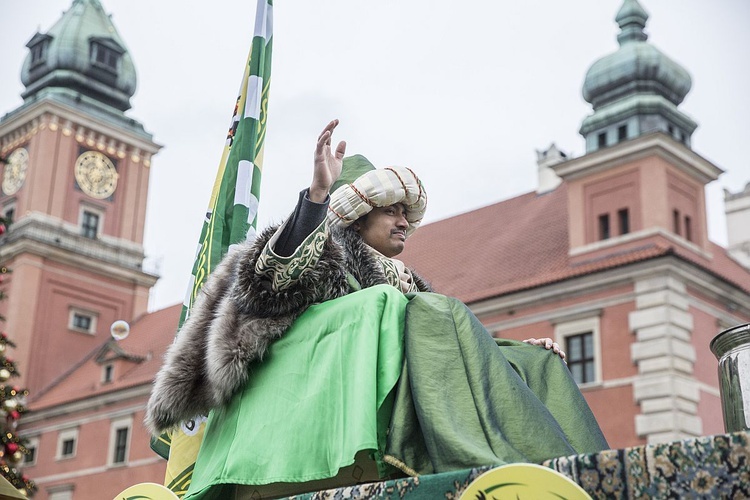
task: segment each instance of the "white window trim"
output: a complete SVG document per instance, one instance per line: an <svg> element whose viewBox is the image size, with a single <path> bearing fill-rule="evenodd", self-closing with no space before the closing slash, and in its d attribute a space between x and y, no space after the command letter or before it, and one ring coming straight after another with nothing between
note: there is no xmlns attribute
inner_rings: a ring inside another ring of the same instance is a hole
<svg viewBox="0 0 750 500"><path fill-rule="evenodd" d="M21 467L28 467L36 465L39 453L39 439L38 435L33 437L26 437L27 441L26 448L31 449L33 448L35 451L33 458L33 460L26 462L25 459L21 462Z"/></svg>
<svg viewBox="0 0 750 500"><path fill-rule="evenodd" d="M58 440L57 445L56 460L65 460L70 459L75 457L77 452L78 436L79 431L78 427L61 430L58 434ZM72 454L63 456L62 452L63 450L63 443L72 438L73 440L73 450Z"/></svg>
<svg viewBox="0 0 750 500"><path fill-rule="evenodd" d="M71 306L69 309L69 314L68 329L75 332L85 333L90 335L94 335L97 330L97 326L98 314L94 312L77 307ZM74 317L76 314L89 317L91 318L90 326L88 330L85 330L74 326Z"/></svg>
<svg viewBox="0 0 750 500"><path fill-rule="evenodd" d="M73 500L74 485L70 484L65 484L63 485L57 485L51 486L46 490L49 495L48 500Z"/></svg>
<svg viewBox="0 0 750 500"><path fill-rule="evenodd" d="M129 461L130 442L132 438L133 418L131 414L130 416L118 418L111 421L109 442L107 463L109 467L117 467L126 466ZM114 462L114 455L116 443L117 430L128 428L128 434L126 444L124 462Z"/></svg>
<svg viewBox="0 0 750 500"><path fill-rule="evenodd" d="M565 349L567 337L592 332L592 336L594 353L594 380L579 385L581 388L594 386L602 383L601 351L600 328L600 319L598 315L594 317L584 318L555 324L555 332L554 330L555 341Z"/></svg>
<svg viewBox="0 0 750 500"><path fill-rule="evenodd" d="M99 218L96 235L97 238L101 237L102 231L104 225L105 209L86 203L81 203L79 207L78 226L79 235L83 233L83 228L84 212L90 212L96 214Z"/></svg>

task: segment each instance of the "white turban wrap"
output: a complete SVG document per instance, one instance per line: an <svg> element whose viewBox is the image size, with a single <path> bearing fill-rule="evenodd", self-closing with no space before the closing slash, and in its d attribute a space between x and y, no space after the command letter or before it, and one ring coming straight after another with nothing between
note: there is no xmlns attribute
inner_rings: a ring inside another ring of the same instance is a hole
<svg viewBox="0 0 750 500"><path fill-rule="evenodd" d="M350 184L344 184L331 194L328 215L328 220L331 225L337 225L348 226L361 217L367 214L375 207L385 207L400 203L406 207L406 219L409 224L406 232L409 236L420 224L426 210L427 196L421 181L411 169L404 167L387 167L380 169L371 170L360 176Z"/></svg>

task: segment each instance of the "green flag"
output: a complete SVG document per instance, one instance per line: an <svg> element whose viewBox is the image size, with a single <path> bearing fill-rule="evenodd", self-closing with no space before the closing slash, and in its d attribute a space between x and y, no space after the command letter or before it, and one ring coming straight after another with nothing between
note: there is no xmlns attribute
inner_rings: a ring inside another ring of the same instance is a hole
<svg viewBox="0 0 750 500"><path fill-rule="evenodd" d="M244 73L207 211L203 224L189 285L180 320L180 327L189 316L191 307L208 277L232 245L255 239L267 118L267 106L271 69L273 0L258 0L254 34ZM186 493L203 433L204 418L197 416L195 420L184 423L181 429L169 435L163 435L152 442L152 448L162 456L169 457L165 485L181 497Z"/></svg>

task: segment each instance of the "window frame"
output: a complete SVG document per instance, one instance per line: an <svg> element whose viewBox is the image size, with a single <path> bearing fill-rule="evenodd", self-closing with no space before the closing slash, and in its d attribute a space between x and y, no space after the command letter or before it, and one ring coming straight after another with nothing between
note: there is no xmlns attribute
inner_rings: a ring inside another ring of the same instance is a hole
<svg viewBox="0 0 750 500"><path fill-rule="evenodd" d="M598 237L597 241L605 241L612 238L612 226L609 213L602 213L597 216L597 230L598 232L597 237Z"/></svg>
<svg viewBox="0 0 750 500"><path fill-rule="evenodd" d="M593 354L594 379L591 381L580 383L578 387L588 387L602 383L602 357L600 325L600 315L561 322L555 324L555 341L565 349L568 338L591 332L592 336Z"/></svg>
<svg viewBox="0 0 750 500"><path fill-rule="evenodd" d="M102 214L94 210L84 209L81 212L80 222L79 223L81 236L88 239L98 239L101 229ZM92 227L89 223L92 218L96 218L96 225ZM91 229L93 229L93 234L91 230Z"/></svg>
<svg viewBox="0 0 750 500"><path fill-rule="evenodd" d="M620 125L617 129L618 138L618 142L622 142L628 139L628 129L627 124L622 124L624 125Z"/></svg>
<svg viewBox="0 0 750 500"><path fill-rule="evenodd" d="M629 215L629 207L625 207L617 210L618 227L619 235L625 235L631 233L631 227Z"/></svg>
<svg viewBox="0 0 750 500"><path fill-rule="evenodd" d="M127 466L129 462L129 458L130 446L132 438L133 424L133 418L130 414L129 416L117 418L111 421L108 452L107 459L107 463L109 467L116 467ZM115 455L118 451L119 447L117 441L120 430L126 430L127 434L125 440L122 461L115 461L116 457Z"/></svg>
<svg viewBox="0 0 750 500"><path fill-rule="evenodd" d="M27 442L25 446L31 453L25 454L23 459L20 465L23 467L27 467L36 465L38 456L39 446L39 436L35 436L31 437L26 437Z"/></svg>
<svg viewBox="0 0 750 500"><path fill-rule="evenodd" d="M77 451L78 438L79 434L79 430L76 426L75 428L69 428L61 430L58 433L57 446L55 460L65 460L75 458ZM67 454L63 454L64 448L64 443L72 440L73 444L71 453Z"/></svg>
<svg viewBox="0 0 750 500"><path fill-rule="evenodd" d="M90 61L92 65L105 70L114 74L119 73L120 62L123 54L111 47L101 41L95 40L90 41Z"/></svg>
<svg viewBox="0 0 750 500"><path fill-rule="evenodd" d="M98 313L73 306L72 305L69 309L68 330L91 335L95 335L97 330L98 317ZM75 316L81 316L90 318L90 325L88 329L81 328L75 325Z"/></svg>
<svg viewBox="0 0 750 500"><path fill-rule="evenodd" d="M15 223L15 219L17 204L17 199L12 199L5 202L2 206L2 217L7 220L9 224ZM9 218L8 215L10 212L11 216Z"/></svg>

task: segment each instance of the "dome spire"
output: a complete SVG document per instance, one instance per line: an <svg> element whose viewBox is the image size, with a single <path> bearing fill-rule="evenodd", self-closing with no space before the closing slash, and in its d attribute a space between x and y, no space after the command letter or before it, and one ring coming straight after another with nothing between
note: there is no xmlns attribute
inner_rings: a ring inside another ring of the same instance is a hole
<svg viewBox="0 0 750 500"><path fill-rule="evenodd" d="M618 41L621 46L631 41L646 41L648 36L644 31L645 26L648 19L648 14L643 7L639 4L637 0L625 0L615 19L621 30L617 37Z"/></svg>
<svg viewBox="0 0 750 500"><path fill-rule="evenodd" d="M118 112L122 112L130 108L130 99L135 92L137 79L134 66L124 42L117 31L110 17L104 10L99 0L73 0L71 6L47 33L37 32L28 43L29 53L24 62L21 78L27 90L21 95L26 101L35 99L43 94L67 95L79 100L85 98L94 105Z"/></svg>
<svg viewBox="0 0 750 500"><path fill-rule="evenodd" d="M587 72L582 91L584 99L592 105L594 113L583 120L580 132L586 139L586 149L589 153L648 133L663 132L690 147L690 137L698 125L678 108L691 88L691 78L687 71L647 41L648 37L644 31L649 16L637 0L624 0L615 19L621 30L617 37L620 46L618 50L597 60Z"/></svg>

